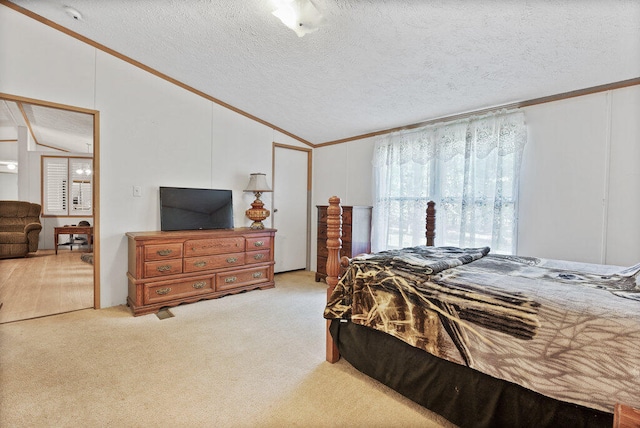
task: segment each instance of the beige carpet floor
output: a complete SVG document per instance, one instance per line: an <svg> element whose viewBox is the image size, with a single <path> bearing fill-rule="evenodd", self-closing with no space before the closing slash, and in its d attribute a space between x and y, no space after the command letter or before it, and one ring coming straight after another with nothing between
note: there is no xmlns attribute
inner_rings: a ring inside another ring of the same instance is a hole
<svg viewBox="0 0 640 428"><path fill-rule="evenodd" d="M276 287L172 308L173 317L161 320L154 314L134 318L125 306L96 310L92 309L0 325L0 427L7 427L406 427L433 427L450 426L446 421L360 373L343 360L333 365L324 361L324 321L321 316L325 298L325 284L313 282L313 273L300 271L276 275Z"/></svg>

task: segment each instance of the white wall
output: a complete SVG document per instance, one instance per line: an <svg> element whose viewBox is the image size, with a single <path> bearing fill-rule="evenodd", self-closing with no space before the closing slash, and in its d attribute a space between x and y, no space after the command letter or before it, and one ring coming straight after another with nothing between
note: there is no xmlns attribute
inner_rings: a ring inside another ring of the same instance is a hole
<svg viewBox="0 0 640 428"><path fill-rule="evenodd" d="M0 161L10 161L17 162L18 158L17 129L16 127L10 128L0 126L0 157ZM15 169L12 173L3 163L0 167L0 172L6 173L8 172L15 174ZM8 140L6 141L1 141L2 140Z"/></svg>
<svg viewBox="0 0 640 428"><path fill-rule="evenodd" d="M525 149L520 194L520 224L518 252L523 255L532 255L589 262L628 265L640 261L640 228L637 221L640 210L640 182L637 167L640 161L640 134L637 119L640 115L640 86L626 88L529 107L525 111L529 132L529 140Z"/></svg>
<svg viewBox="0 0 640 428"><path fill-rule="evenodd" d="M587 262L628 265L640 262L640 122L640 86L626 88L524 108L529 133L523 161L520 192L518 254ZM372 205L372 192L370 188L372 151L376 137L345 144L321 147L314 151L314 204L326 204L329 197L335 195L340 196L344 205Z"/></svg>
<svg viewBox="0 0 640 428"><path fill-rule="evenodd" d="M640 260L640 145L640 85L625 91L616 91L612 93L611 118L611 142L608 190L605 237L605 260L610 263L630 264Z"/></svg>
<svg viewBox="0 0 640 428"><path fill-rule="evenodd" d="M15 173L10 173L0 172L0 200L18 200L18 175Z"/></svg>
<svg viewBox="0 0 640 428"><path fill-rule="evenodd" d="M244 214L254 196L243 192L251 172L265 172L269 178L272 173L272 141L295 145L302 144L265 126L176 86L8 8L0 5L0 92L52 102L97 110L100 114L100 258L101 306L106 307L125 303L127 292L127 258L126 231L159 230L158 187L165 185L233 189L235 225L239 227L251 224ZM142 187L142 197L133 197L132 186ZM271 203L271 196L266 194L263 199L268 207ZM39 200L39 195L31 194L29 198Z"/></svg>

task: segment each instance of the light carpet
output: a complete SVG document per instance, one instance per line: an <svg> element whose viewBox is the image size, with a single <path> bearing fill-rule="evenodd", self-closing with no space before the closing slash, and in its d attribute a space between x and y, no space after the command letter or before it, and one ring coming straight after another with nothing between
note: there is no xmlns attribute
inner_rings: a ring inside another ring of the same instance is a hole
<svg viewBox="0 0 640 428"><path fill-rule="evenodd" d="M433 427L450 426L448 422L355 370L343 360L333 365L324 361L325 322L322 315L326 293L326 284L314 282L312 272L300 271L276 275L276 288L249 292L172 308L173 317L161 320L155 314L133 317L126 306L95 310L86 310L0 325L0 427L214 427L338 427Z"/></svg>

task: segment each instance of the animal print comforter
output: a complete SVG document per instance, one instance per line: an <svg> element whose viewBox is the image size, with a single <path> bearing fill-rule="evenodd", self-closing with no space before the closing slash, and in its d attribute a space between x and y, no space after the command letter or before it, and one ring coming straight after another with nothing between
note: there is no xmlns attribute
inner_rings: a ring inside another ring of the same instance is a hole
<svg viewBox="0 0 640 428"><path fill-rule="evenodd" d="M610 412L617 401L640 408L640 264L627 268L512 256L491 255L488 248L474 249L415 247L356 257L335 289L325 309L324 318L349 319L353 322L385 332L434 355L520 385L556 399Z"/></svg>

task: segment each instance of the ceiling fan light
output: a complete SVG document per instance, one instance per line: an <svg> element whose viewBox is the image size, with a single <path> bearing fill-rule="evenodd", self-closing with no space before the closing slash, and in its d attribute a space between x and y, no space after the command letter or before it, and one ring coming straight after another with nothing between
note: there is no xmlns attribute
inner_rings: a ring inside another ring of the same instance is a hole
<svg viewBox="0 0 640 428"><path fill-rule="evenodd" d="M280 19L284 25L293 30L300 38L307 34L317 31L323 19L323 16L310 0L280 0L273 2L276 9L271 13Z"/></svg>
<svg viewBox="0 0 640 428"><path fill-rule="evenodd" d="M294 29L297 23L297 14L293 2L287 3L283 2L271 13L275 16L281 20L283 24L289 28Z"/></svg>

